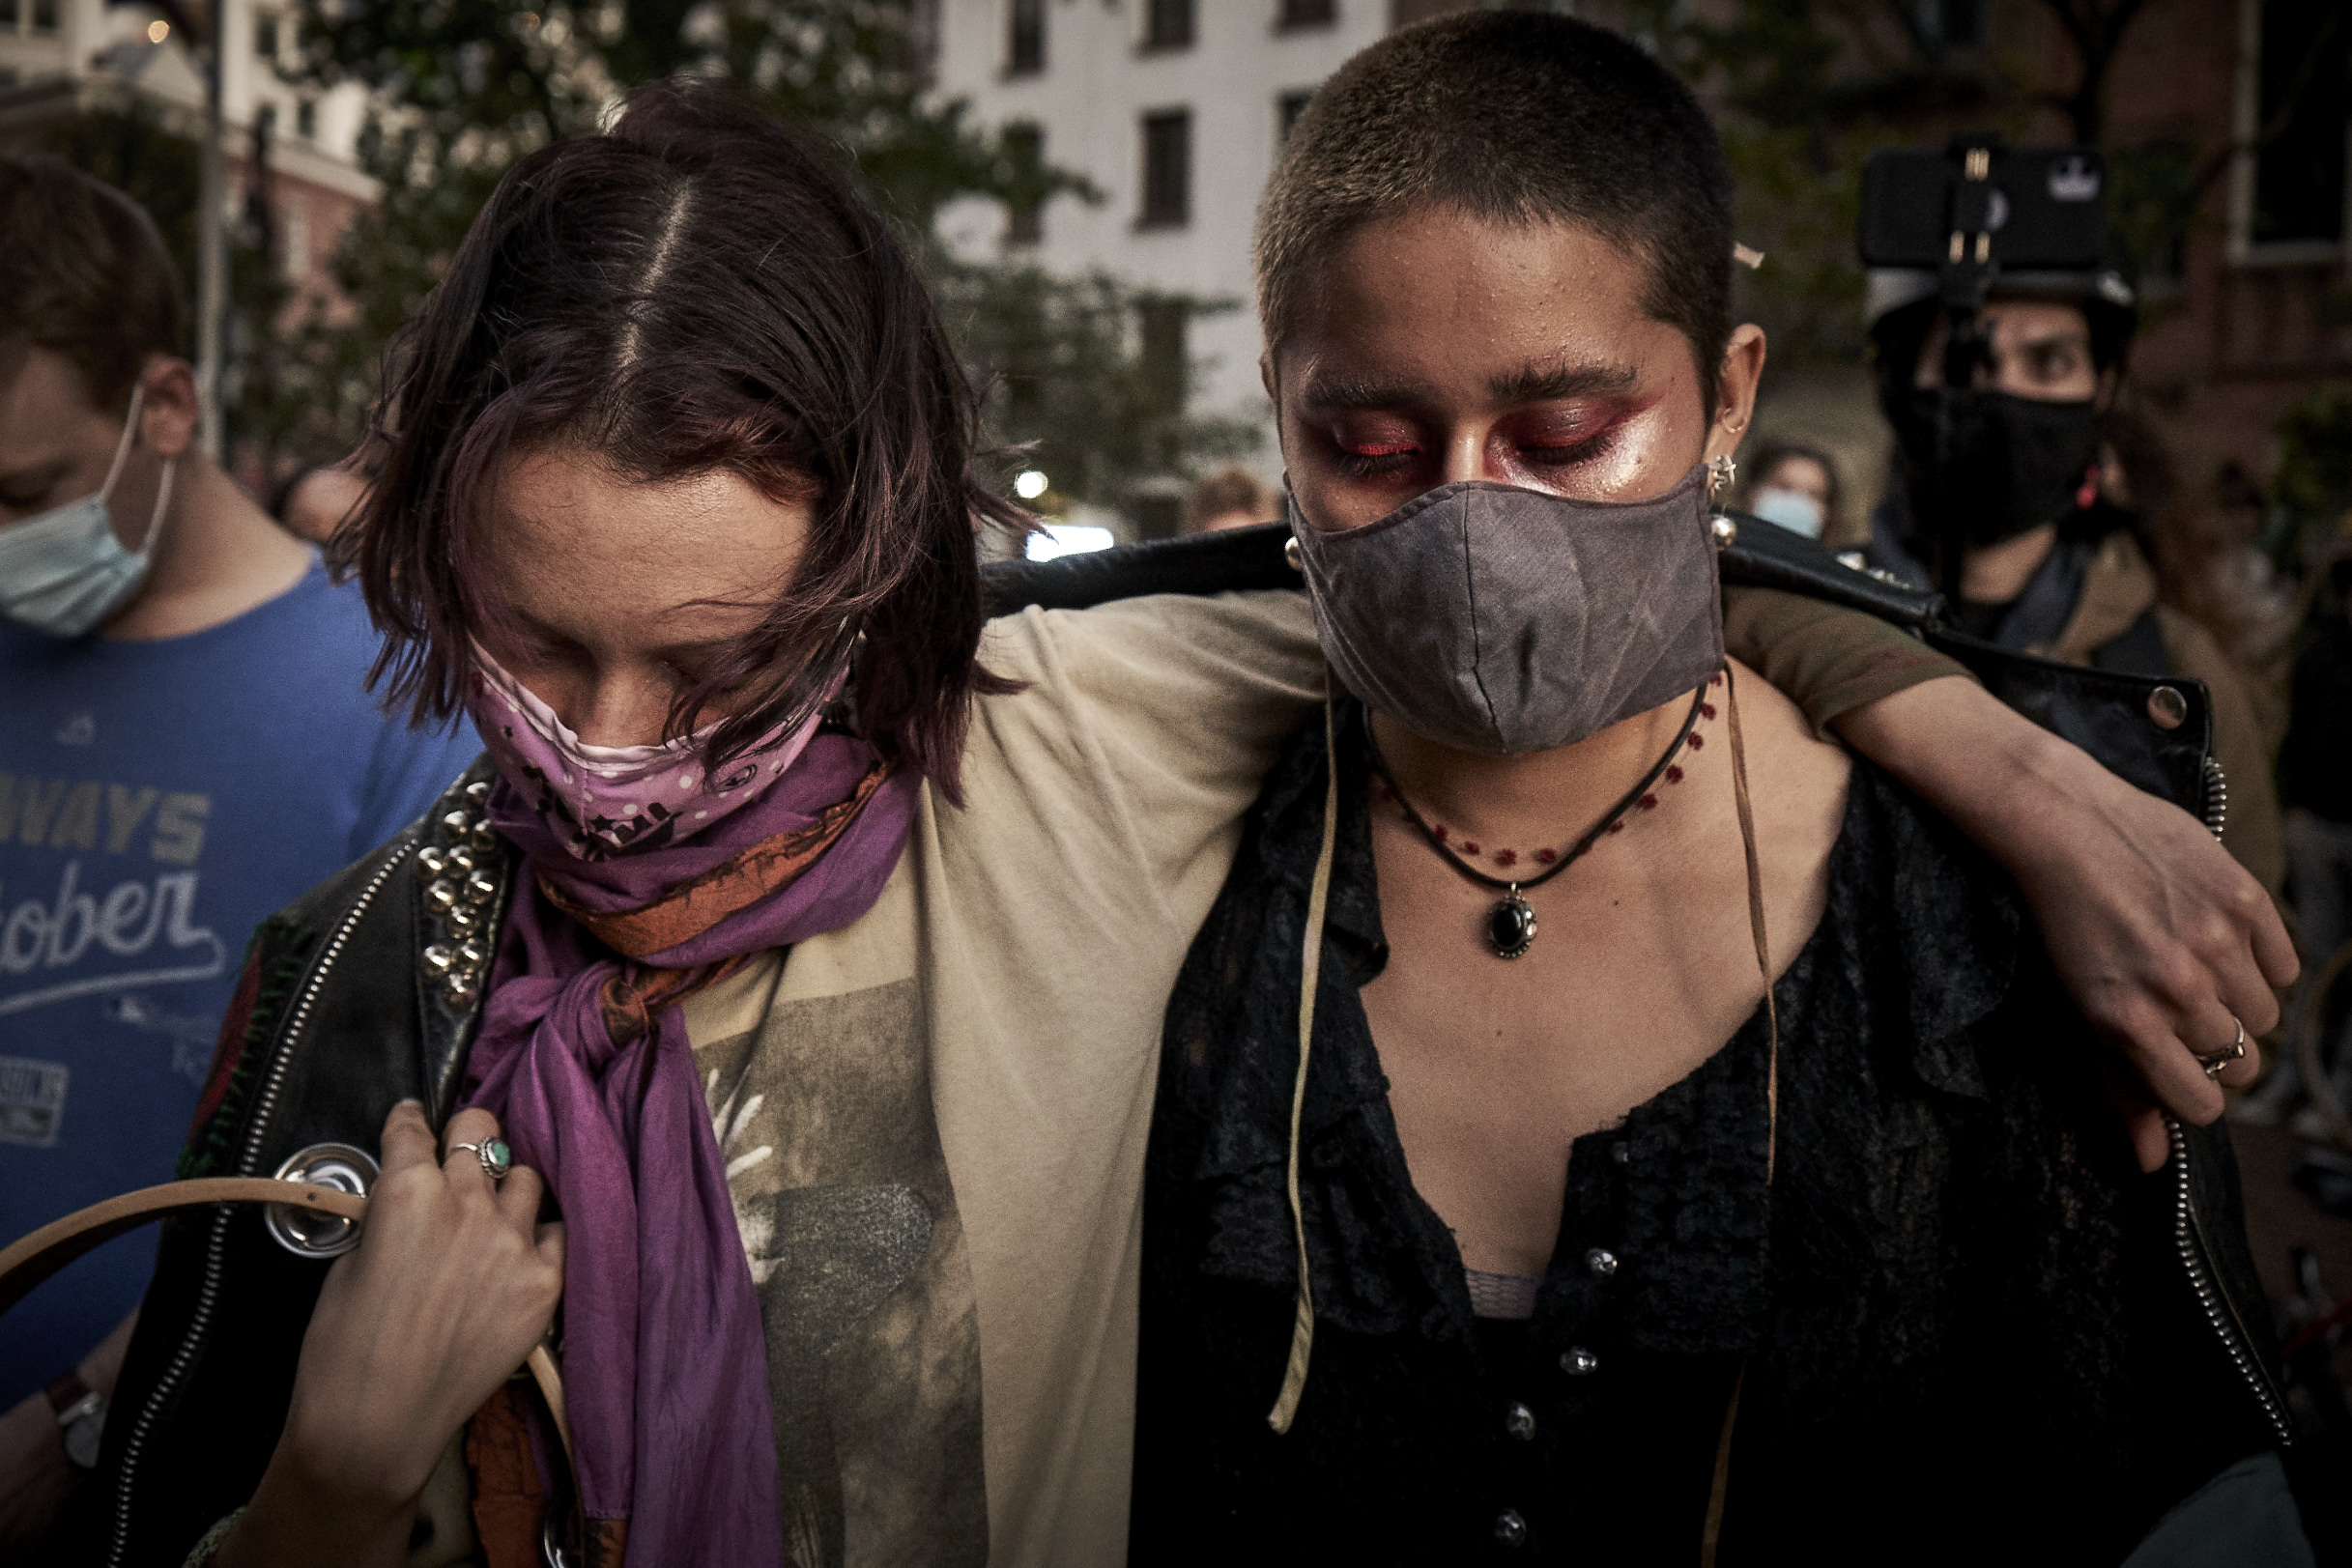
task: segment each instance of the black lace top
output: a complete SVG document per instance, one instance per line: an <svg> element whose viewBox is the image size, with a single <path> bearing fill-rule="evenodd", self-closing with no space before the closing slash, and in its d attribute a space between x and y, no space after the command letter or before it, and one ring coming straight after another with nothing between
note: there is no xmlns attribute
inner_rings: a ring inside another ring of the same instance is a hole
<svg viewBox="0 0 2352 1568"><path fill-rule="evenodd" d="M1695 1562L1728 1403L1741 1389L1719 1560L2013 1561L2023 1530L2050 1561L2116 1562L2167 1504L2265 1438L2251 1397L2202 1320L2164 1230L2163 1187L2141 1176L2096 1087L2081 1033L1998 872L1882 775L1857 762L1821 922L1778 985L1783 1075L1777 1173L1766 1190L1763 1012L1695 1072L1571 1149L1558 1247L1527 1322L1477 1318L1450 1234L1412 1186L1358 991L1386 962L1369 839L1362 717L1352 709L1341 727L1342 811L1302 1141L1301 1182L1317 1314L1310 1373L1292 1432L1268 1429L1292 1337L1297 1251L1283 1186L1303 924L1324 796L1321 723L1300 732L1268 782L1224 892L1192 948L1168 1012L1146 1192L1145 1272L1133 1557L1137 1564L1271 1560L1277 1551L1310 1562Z"/></svg>

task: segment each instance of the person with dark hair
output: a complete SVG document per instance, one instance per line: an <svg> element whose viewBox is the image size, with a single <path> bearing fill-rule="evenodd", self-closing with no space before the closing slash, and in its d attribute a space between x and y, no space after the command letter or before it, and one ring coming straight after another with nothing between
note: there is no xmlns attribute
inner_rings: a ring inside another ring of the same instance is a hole
<svg viewBox="0 0 2352 1568"><path fill-rule="evenodd" d="M1820 539L1840 512L1840 489L1834 461L1819 448L1796 442L1772 442L1759 448L1744 465L1754 476L1748 483L1741 502L1743 510L1809 538Z"/></svg>
<svg viewBox="0 0 2352 1568"><path fill-rule="evenodd" d="M2159 577L2135 532L2132 498L2108 496L2101 442L2141 434L2119 403L2137 320L2136 288L2120 253L2092 271L2015 271L1997 276L1978 319L1989 347L1976 367L1974 392L1984 412L1964 440L1938 450L1934 406L1943 380L1948 324L1933 271L1895 268L1869 270L1867 308L1881 408L1897 436L1893 487L1873 515L1867 563L1913 585L1945 587L1945 556L1955 540L1961 556L1952 609L1958 628L1992 641L2070 663L2148 675L2178 674L2204 681L2212 696L2215 757L2228 781L2232 853L2276 897L2286 874L2283 830L2253 681L2208 631L2179 606L2159 602Z"/></svg>
<svg viewBox="0 0 2352 1568"><path fill-rule="evenodd" d="M170 1218L125 1375L105 1508L77 1526L109 1561L240 1565L460 1560L661 1563L1115 1563L1127 1537L1144 1153L1167 996L1280 743L1322 693L1322 659L1298 592L1168 593L986 616L973 530L1026 521L974 479L975 401L906 253L827 148L703 81L638 89L608 130L535 151L503 178L396 353L369 499L333 541L389 635L380 673L413 713L473 715L488 755L408 832L271 919L258 935L181 1164L188 1177L380 1166L360 1233L216 1209ZM2074 806L2170 841L2135 794L2064 747L2096 779L2021 826L2072 930L2095 934L2108 989L2158 1020L2147 1092L2209 1119L2219 1093L2181 1052L2160 996L2240 982L2283 942L2194 850L2152 884L2087 840ZM2056 761L2055 742L1996 706L1899 633L1850 613L1864 651L1815 660L1814 684L1934 778L1965 813L2004 814L2004 788ZM534 1346L561 1357L562 1410L508 1381Z"/></svg>
<svg viewBox="0 0 2352 1568"><path fill-rule="evenodd" d="M1732 175L1690 90L1632 42L1568 17L1475 12L1405 29L1360 52L1321 87L1288 141L1258 215L1259 298L1299 555L1334 693L1276 763L1168 1006L1147 1177L1132 1561L2120 1561L2173 1505L2214 1481L2165 1539L2219 1529L2234 1561L2310 1562L2277 1450L2289 1438L2224 1127L2173 1125L2144 1175L2104 1103L2085 1023L2035 941L2018 887L1884 772L1821 739L1801 711L1726 653L1707 478L1750 420L1765 343L1728 316ZM2179 1066L2242 1082L2244 1041L2276 1012L2253 983L2179 1018Z"/></svg>
<svg viewBox="0 0 2352 1568"><path fill-rule="evenodd" d="M0 155L0 1237L14 1238L113 1192L164 1180L197 1098L206 1051L230 1003L243 938L265 914L413 818L477 749L464 727L416 734L374 710L363 687L378 643L358 594L331 586L312 551L280 531L197 445L200 391L183 349L178 282L154 222L127 197L53 157ZM0 1554L9 1558L92 1465L126 1331L107 1334L138 1303L153 1259L143 1239L106 1245L42 1288L0 1324Z"/></svg>

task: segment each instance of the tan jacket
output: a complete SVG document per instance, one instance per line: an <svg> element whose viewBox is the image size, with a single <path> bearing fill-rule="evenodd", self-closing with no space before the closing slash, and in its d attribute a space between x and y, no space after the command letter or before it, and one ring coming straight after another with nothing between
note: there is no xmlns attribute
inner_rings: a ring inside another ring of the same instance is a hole
<svg viewBox="0 0 2352 1568"><path fill-rule="evenodd" d="M2260 696L2252 680L2201 625L2170 607L2157 603L2157 576L2135 541L2126 532L2109 533L2091 560L2074 614L2053 641L2028 650L2071 664L2088 665L2095 650L2124 634L2153 606L2169 668L2174 673L2203 681L2211 694L2214 722L2213 752L2227 777L2228 813L2223 842L2240 862L2277 898L2282 887L2285 863L2281 815L2277 796Z"/></svg>

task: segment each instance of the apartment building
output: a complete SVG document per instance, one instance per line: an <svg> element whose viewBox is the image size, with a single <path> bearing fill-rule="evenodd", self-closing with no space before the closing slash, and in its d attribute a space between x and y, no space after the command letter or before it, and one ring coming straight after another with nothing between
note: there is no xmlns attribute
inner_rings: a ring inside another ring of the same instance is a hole
<svg viewBox="0 0 2352 1568"><path fill-rule="evenodd" d="M215 0L224 7L225 60L222 82L229 216L244 211L255 120L266 115L270 124L269 188L280 267L298 298L337 298L331 268L340 236L353 215L378 198L377 183L359 168L354 152L366 108L365 91L353 84L323 93L281 80L273 66L295 60L297 21L293 14L264 0ZM174 4L108 4L106 0L0 0L0 149L37 148L52 126L90 111L141 109L163 128L194 139L202 128L206 91L201 62L189 52L183 9Z"/></svg>
<svg viewBox="0 0 2352 1568"><path fill-rule="evenodd" d="M970 199L942 214L942 234L966 258L1025 258L1065 276L1104 268L1142 290L1238 302L1241 308L1215 315L1148 314L1138 328L1153 356L1190 356L1201 374L1191 404L1201 411L1256 420L1267 430L1255 463L1270 481L1280 468L1258 369L1260 343L1250 297L1249 240L1255 206L1284 135L1319 81L1399 19L1391 0L940 0L932 20L935 91L942 100L966 99L978 123L1016 129L1038 159L1083 175L1103 195L1098 205L1064 194L1031 212Z"/></svg>

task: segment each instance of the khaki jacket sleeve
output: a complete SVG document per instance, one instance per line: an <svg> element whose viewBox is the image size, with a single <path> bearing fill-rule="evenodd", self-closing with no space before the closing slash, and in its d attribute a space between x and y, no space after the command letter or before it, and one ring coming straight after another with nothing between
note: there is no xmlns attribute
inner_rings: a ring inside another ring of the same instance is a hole
<svg viewBox="0 0 2352 1568"><path fill-rule="evenodd" d="M1208 902L1191 895L1221 883L1244 816L1285 738L1324 700L1324 666L1304 595L1264 590L1213 597L1155 594L1081 611L1030 610L990 623L981 659L992 671L1027 683L1017 695L985 699L975 711L974 744L998 756L1054 836L1056 853L1129 869L1119 900L1143 898L1190 931Z"/></svg>
<svg viewBox="0 0 2352 1568"><path fill-rule="evenodd" d="M1819 733L1846 713L1923 682L1952 674L1973 678L1963 666L1928 648L1919 639L1873 615L1799 595L1765 588L1727 587L1725 591L1726 649L1796 702Z"/></svg>
<svg viewBox="0 0 2352 1568"><path fill-rule="evenodd" d="M2170 668L2179 674L2204 681L2211 695L2214 726L2214 755L2225 773L2228 806L2223 844L2276 899L2281 895L2285 867L2282 819L2273 776L2271 755L2263 735L2258 702L2250 678L2199 623L2167 606L2158 605L2155 612Z"/></svg>

